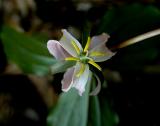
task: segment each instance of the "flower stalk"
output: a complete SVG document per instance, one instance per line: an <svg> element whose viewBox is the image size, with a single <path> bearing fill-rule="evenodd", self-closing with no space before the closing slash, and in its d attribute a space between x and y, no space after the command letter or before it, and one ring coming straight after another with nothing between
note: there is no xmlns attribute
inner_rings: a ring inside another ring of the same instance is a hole
<svg viewBox="0 0 160 126"><path fill-rule="evenodd" d="M160 35L160 28L155 30L142 34L127 40L121 43L117 46L111 48L111 50L114 50L126 47L133 44L140 42L144 40L155 36Z"/></svg>

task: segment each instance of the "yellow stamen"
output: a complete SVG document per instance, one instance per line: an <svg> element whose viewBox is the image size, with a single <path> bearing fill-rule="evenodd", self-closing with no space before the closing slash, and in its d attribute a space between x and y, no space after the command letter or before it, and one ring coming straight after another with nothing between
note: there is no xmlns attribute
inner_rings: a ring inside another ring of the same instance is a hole
<svg viewBox="0 0 160 126"><path fill-rule="evenodd" d="M92 60L89 60L88 63L92 65L98 69L98 70L102 71L102 68L96 63Z"/></svg>
<svg viewBox="0 0 160 126"><path fill-rule="evenodd" d="M67 61L79 61L79 58L73 57L68 57L64 59Z"/></svg>
<svg viewBox="0 0 160 126"><path fill-rule="evenodd" d="M71 41L71 43L76 51L78 55L79 53L80 55L80 50L76 43L74 42L76 41Z"/></svg>
<svg viewBox="0 0 160 126"><path fill-rule="evenodd" d="M80 69L78 73L77 72L76 77L80 77L83 73L85 69L85 64L81 63Z"/></svg>
<svg viewBox="0 0 160 126"><path fill-rule="evenodd" d="M86 45L84 49L84 52L87 52L88 49L91 41L91 38L89 36L86 44Z"/></svg>
<svg viewBox="0 0 160 126"><path fill-rule="evenodd" d="M90 55L91 56L105 56L106 54L102 52L101 52L93 51L95 52L91 52Z"/></svg>

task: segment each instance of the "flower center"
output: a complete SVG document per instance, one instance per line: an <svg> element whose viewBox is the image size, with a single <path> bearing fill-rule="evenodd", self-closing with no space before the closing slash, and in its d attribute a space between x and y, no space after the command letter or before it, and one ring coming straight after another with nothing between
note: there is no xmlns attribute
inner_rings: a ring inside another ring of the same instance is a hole
<svg viewBox="0 0 160 126"><path fill-rule="evenodd" d="M80 63L81 62L85 64L87 64L89 61L90 60L92 59L88 57L88 51L84 52L84 50L79 56Z"/></svg>
<svg viewBox="0 0 160 126"><path fill-rule="evenodd" d="M79 61L85 64L87 64L89 61L89 57L83 56L82 55L79 59L81 60Z"/></svg>
<svg viewBox="0 0 160 126"><path fill-rule="evenodd" d="M65 58L65 60L76 61L77 63L77 61L82 63L83 65L81 67L82 71L81 69L80 73L77 74L77 76L79 76L83 73L82 70L83 72L85 68L84 65L86 64L90 64L97 68L97 69L101 71L101 67L96 63L95 63L93 59L88 56L88 50L91 42L91 38L89 36L85 47L82 52L81 52L79 48L74 41L71 41L71 43L73 46L78 55L78 57L69 57ZM98 53L94 54L94 53L91 55L101 55Z"/></svg>

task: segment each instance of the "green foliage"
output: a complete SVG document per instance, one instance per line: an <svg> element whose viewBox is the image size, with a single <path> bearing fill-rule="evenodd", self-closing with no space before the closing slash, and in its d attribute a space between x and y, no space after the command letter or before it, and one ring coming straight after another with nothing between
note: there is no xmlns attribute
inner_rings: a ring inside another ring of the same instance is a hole
<svg viewBox="0 0 160 126"><path fill-rule="evenodd" d="M138 35L143 32L153 28L159 28L155 26L157 25L158 26L160 18L160 13L159 9L153 6L146 6L138 4L134 4L130 5L125 5L115 8L113 8L107 11L102 20L101 23L99 30L99 33L106 32L112 35L116 34L116 40L123 39L125 40L136 35Z"/></svg>
<svg viewBox="0 0 160 126"><path fill-rule="evenodd" d="M110 105L108 101L105 97L106 96L91 96L90 98L89 111L90 115L89 113L89 119L88 126L116 126L118 123L118 117L115 112L112 111L114 110L112 110ZM93 88L95 88L96 83L96 79L94 79L93 78L92 83Z"/></svg>
<svg viewBox="0 0 160 126"><path fill-rule="evenodd" d="M119 120L118 115L116 115L116 113L112 111L112 110L109 103L106 99L103 98L103 101L101 98L101 105L100 103L101 109L101 121L102 125L100 126L116 126L118 124Z"/></svg>
<svg viewBox="0 0 160 126"><path fill-rule="evenodd" d="M65 61L60 61L58 62L51 67L51 73L54 74L62 72L65 72L67 68L71 67L72 66L76 64L74 63L76 62L72 61L63 62Z"/></svg>
<svg viewBox="0 0 160 126"><path fill-rule="evenodd" d="M90 113L89 118L90 116L90 122L89 122L91 126L101 126L101 111L99 101L98 96L92 96L90 99Z"/></svg>
<svg viewBox="0 0 160 126"><path fill-rule="evenodd" d="M113 8L106 12L103 19L101 23L102 24L99 29L99 33L105 32L109 33L111 37L110 38L108 44L111 46L116 45L126 40L136 36L155 29L159 28L160 16L160 10L157 8L153 6L146 6L138 4L133 4L131 5L122 6L115 8ZM143 66L146 65L156 59L159 53L159 49L157 47L160 45L159 42L160 37L158 36L143 41L127 47L120 50L118 52L113 58L114 59L112 63L113 68L121 71L128 70L132 71L143 70Z"/></svg>
<svg viewBox="0 0 160 126"><path fill-rule="evenodd" d="M77 90L73 88L66 93L62 93L59 99L59 101L56 107L57 108L52 109L48 117L48 125L51 126L86 126L87 122L88 112L89 94L90 84L90 79L87 84L86 89L83 95L81 96L79 96ZM90 77L91 79L91 76Z"/></svg>
<svg viewBox="0 0 160 126"><path fill-rule="evenodd" d="M46 47L46 44L31 37L23 33L20 33L11 28L7 26L4 26L1 32L1 36L5 51L8 59L15 63L26 73L31 73L41 75L48 74L50 71L50 66L56 63L56 62L52 56L51 55L50 56Z"/></svg>
<svg viewBox="0 0 160 126"><path fill-rule="evenodd" d="M95 79L92 79L92 81L88 81L87 85L86 86L86 90L83 95L84 96L79 96L76 89L73 88L69 90L70 91L66 93L62 93L60 96L58 104L52 109L51 110L47 120L48 124L48 126L58 126L56 125L65 126L107 126L114 126L118 123L117 119L118 119L117 115L112 111L106 99L103 99L102 103L100 104L98 97L99 96L89 96L90 88L91 84L96 84ZM89 78L91 79L91 75ZM89 110L88 108L89 105Z"/></svg>

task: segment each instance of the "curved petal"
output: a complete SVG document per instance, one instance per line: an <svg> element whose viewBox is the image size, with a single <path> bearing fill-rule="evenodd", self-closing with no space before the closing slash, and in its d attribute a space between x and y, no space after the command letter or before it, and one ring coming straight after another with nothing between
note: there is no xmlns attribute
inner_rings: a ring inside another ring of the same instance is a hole
<svg viewBox="0 0 160 126"><path fill-rule="evenodd" d="M67 49L67 52L71 53L69 54L75 57L79 56L78 55L78 52L76 51L80 50L78 51L82 51L82 47L80 43L68 32L66 31L68 30L63 29L62 32L63 32L63 36L61 37L60 42L62 46L66 51ZM75 47L76 45L77 49Z"/></svg>
<svg viewBox="0 0 160 126"><path fill-rule="evenodd" d="M95 48L98 48L96 47L107 42L109 37L111 36L107 35L109 34L103 33L102 34L97 36L93 36L91 39L91 42L89 48L90 51Z"/></svg>
<svg viewBox="0 0 160 126"><path fill-rule="evenodd" d="M75 67L74 65L73 67L69 68L65 73L63 77L63 80L61 81L62 85L62 91L66 92L70 89L73 84L73 78Z"/></svg>
<svg viewBox="0 0 160 126"><path fill-rule="evenodd" d="M107 48L104 42L103 44L102 44L98 46L95 47L97 48L92 49L89 53L89 57L91 58L96 62L100 62L105 61L109 59L117 53L114 53Z"/></svg>
<svg viewBox="0 0 160 126"><path fill-rule="evenodd" d="M96 88L90 93L90 95L94 95L94 96L98 94L100 92L101 86L101 82L98 77L98 76L94 74L95 78L96 76L97 83L98 83Z"/></svg>
<svg viewBox="0 0 160 126"><path fill-rule="evenodd" d="M81 66L79 62L76 64L76 65L68 69L67 71L64 75L63 79L61 83L62 83L62 91L67 92L71 87L75 87L79 92L79 95L82 96L82 94L85 90L85 86L87 83L89 75L89 67L90 66L86 65L85 66L84 72L81 74L82 75L78 77L76 76L79 71L81 68Z"/></svg>
<svg viewBox="0 0 160 126"><path fill-rule="evenodd" d="M49 51L56 59L61 60L65 59L66 57L70 57L70 55L61 45L58 41L54 40L49 40L47 43L47 47Z"/></svg>
<svg viewBox="0 0 160 126"><path fill-rule="evenodd" d="M80 68L80 63L77 63L75 69L73 81L73 87L74 87L79 91L79 95L82 96L82 94L85 90L85 87L87 83L89 75L89 66L87 65L85 65L85 69L81 76L77 77L76 75L78 71L79 71L81 67Z"/></svg>

